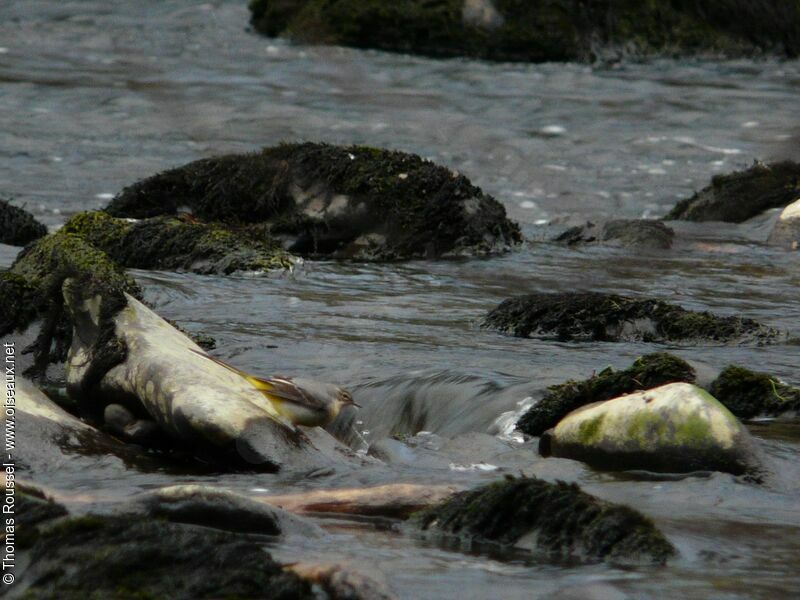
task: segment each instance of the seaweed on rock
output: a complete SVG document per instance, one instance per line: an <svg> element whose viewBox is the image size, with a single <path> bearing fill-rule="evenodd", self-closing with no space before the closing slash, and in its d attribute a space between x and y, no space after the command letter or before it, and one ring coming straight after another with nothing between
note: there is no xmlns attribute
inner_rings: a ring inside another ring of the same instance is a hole
<svg viewBox="0 0 800 600"><path fill-rule="evenodd" d="M583 492L576 485L559 482L554 484L533 478L511 478L473 490L459 493L442 503L415 515L414 520L421 529L436 531L457 536L465 542L491 542L506 546L534 543L535 549L555 559L578 558L589 561L603 560L662 563L675 554L675 549L649 519L629 507L607 503Z"/></svg>
<svg viewBox="0 0 800 600"><path fill-rule="evenodd" d="M75 216L64 225L64 232L77 234L96 248L103 251L124 267L148 269L174 269L187 270L203 274L228 274L238 271L267 271L290 268L294 260L277 243L263 236L259 239L251 239L246 235L221 225L200 223L188 217L157 217L134 222L115 218L104 212L85 212Z"/></svg>
<svg viewBox="0 0 800 600"><path fill-rule="evenodd" d="M7 201L0 199L0 243L18 246L22 246L47 234L47 228L36 220L33 216L21 208L12 205Z"/></svg>
<svg viewBox="0 0 800 600"><path fill-rule="evenodd" d="M667 3L656 0L593 1L559 0L532 2L525 0L402 0L391 2L380 0L250 0L251 20L256 30L271 36L282 35L301 42L335 44L438 56L469 56L494 60L537 61L591 61L602 55L689 55L706 53L745 56L766 52L795 57L800 49L800 6L780 0L708 0L701 2L677 0Z"/></svg>
<svg viewBox="0 0 800 600"><path fill-rule="evenodd" d="M466 177L411 154L359 146L341 147L324 144L284 144L251 154L225 156L197 161L146 179L124 189L105 209L113 216L140 218L174 214L185 205L200 219L242 226L252 238L267 235L283 240L289 251L306 256L352 257L383 260L463 254L485 254L504 251L522 240L518 226L507 219L504 206L472 184Z"/></svg>
<svg viewBox="0 0 800 600"><path fill-rule="evenodd" d="M667 353L653 353L639 358L626 370L615 370L610 367L584 381L570 381L549 387L545 396L540 400L520 418L516 428L526 434L538 437L555 425L565 416L574 410L591 403L611 399L636 391L649 389L673 382L692 382L696 379L694 369L682 359Z"/></svg>
<svg viewBox="0 0 800 600"><path fill-rule="evenodd" d="M779 381L767 374L752 371L742 367L731 365L724 369L711 385L709 391L735 415L740 418L747 419L759 416L775 416L790 412L800 412L800 388L790 386Z"/></svg>
<svg viewBox="0 0 800 600"><path fill-rule="evenodd" d="M624 341L683 341L702 340L720 342L754 340L762 343L776 340L782 334L753 320L737 316L719 317L707 312L695 312L655 299L637 299L610 294L594 293L539 293L506 299L484 318L483 326L519 337L555 337L561 340Z"/></svg>
<svg viewBox="0 0 800 600"><path fill-rule="evenodd" d="M742 222L755 216L768 209L786 206L796 200L800 194L800 164L789 161L769 164L757 163L745 170L712 177L712 183L691 197L678 202L665 218L674 220Z"/></svg>

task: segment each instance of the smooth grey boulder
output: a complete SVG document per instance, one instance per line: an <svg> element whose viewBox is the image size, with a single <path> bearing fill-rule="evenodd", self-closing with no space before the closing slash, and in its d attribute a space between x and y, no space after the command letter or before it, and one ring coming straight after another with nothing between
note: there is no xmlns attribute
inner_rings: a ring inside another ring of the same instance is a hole
<svg viewBox="0 0 800 600"><path fill-rule="evenodd" d="M307 470L356 462L354 454L321 429L315 428L304 434L283 420L270 402L243 378L203 356L199 346L132 296L125 294L126 303L109 321L114 331L102 330L98 309L103 303L100 296L83 297L80 290L65 283L64 291L66 304L71 313L75 329L66 367L68 387L71 395L101 413L108 403L119 403L137 415L145 415L156 423L172 440L202 456L222 463L275 472L283 468ZM98 378L98 364L106 367L112 365Z"/></svg>
<svg viewBox="0 0 800 600"><path fill-rule="evenodd" d="M782 211L771 232L768 239L769 244L782 247L793 250L797 250L800 244L800 197L796 201L789 205Z"/></svg>
<svg viewBox="0 0 800 600"><path fill-rule="evenodd" d="M584 406L568 414L552 429L543 434L540 441L540 453L545 456L576 459L598 468L613 470L641 469L662 472L689 472L703 470L716 470L738 474L755 474L760 468L757 449L749 433L725 407L705 390L688 383L671 383L659 387Z"/></svg>
<svg viewBox="0 0 800 600"><path fill-rule="evenodd" d="M171 522L201 525L231 531L258 533L269 535L297 535L305 537L318 537L326 535L323 529L312 523L271 504L259 501L229 490L198 485L175 485L140 494L124 507L120 512L138 514L150 517L166 519Z"/></svg>

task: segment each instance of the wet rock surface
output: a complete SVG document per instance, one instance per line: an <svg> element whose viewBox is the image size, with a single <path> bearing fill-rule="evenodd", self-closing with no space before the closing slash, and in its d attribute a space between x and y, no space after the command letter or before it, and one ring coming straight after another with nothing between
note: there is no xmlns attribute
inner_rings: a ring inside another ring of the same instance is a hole
<svg viewBox="0 0 800 600"><path fill-rule="evenodd" d="M599 468L611 470L645 469L660 472L688 472L704 470L720 470L738 475L757 472L760 466L756 448L749 433L728 410L706 391L687 383L673 383L585 406L564 417L555 427L544 434L539 442L541 455L577 459Z"/></svg>
<svg viewBox="0 0 800 600"><path fill-rule="evenodd" d="M631 392L648 389L672 382L692 382L696 379L694 369L682 359L667 353L656 353L646 355L636 360L629 369L615 370L610 367L605 369L588 379L580 381L570 381L550 387L544 397L537 401L520 419L517 424L518 429L528 435L539 436L558 423L561 419L574 410L588 404L614 398Z"/></svg>
<svg viewBox="0 0 800 600"><path fill-rule="evenodd" d="M719 317L707 312L693 312L663 301L648 299L642 300L609 294L593 293L568 293L560 294L538 293L508 299L491 311L483 321L483 326L518 337L539 337L581 341L687 341L739 342L748 341L767 342L780 339L782 334L751 319L735 316Z"/></svg>
<svg viewBox="0 0 800 600"><path fill-rule="evenodd" d="M664 219L671 220L744 222L768 209L787 206L796 200L800 194L800 164L789 161L769 164L758 163L745 170L723 175L714 176L710 185L688 198L677 203Z"/></svg>
<svg viewBox="0 0 800 600"><path fill-rule="evenodd" d="M55 503L21 494L20 549L26 566L17 573L13 596L37 599L98 598L134 599L140 598L192 600L198 598L241 597L266 599L315 598L308 583L284 569L272 559L257 539L186 525L170 523L148 517L87 515L81 516L62 516L67 512Z"/></svg>
<svg viewBox="0 0 800 600"><path fill-rule="evenodd" d="M678 55L704 54L749 55L766 52L795 56L800 48L798 29L800 10L795 5L777 0L761 0L749 3L738 0L691 2L682 0L668 4L648 2L636 3L603 2L587 3L560 0L544 3L532 3L516 0L443 0L439 2L412 0L388 4L379 0L256 0L250 4L252 23L257 30L271 36L282 35L301 42L334 44L438 56L469 56L496 60L539 61L591 61L600 58L659 54Z"/></svg>
<svg viewBox="0 0 800 600"><path fill-rule="evenodd" d="M768 243L774 245L783 247L790 250L797 250L800 245L800 197L798 199L784 209L780 215L775 225L768 238ZM798 194L800 196L800 191L799 189Z"/></svg>
<svg viewBox="0 0 800 600"><path fill-rule="evenodd" d="M9 203L8 201L0 199L0 243L18 246L23 246L47 234L47 228L36 220L32 215L23 209Z"/></svg>
<svg viewBox="0 0 800 600"><path fill-rule="evenodd" d="M331 600L393 600L397 598L385 582L375 578L374 574L367 575L346 564L295 563L287 567L289 571L308 581L320 586Z"/></svg>
<svg viewBox="0 0 800 600"><path fill-rule="evenodd" d="M589 561L646 562L661 564L676 553L669 541L646 517L628 507L606 503L580 491L578 487L560 482L555 484L532 478L512 478L455 495L450 499L415 516L414 521L422 530L453 535L466 544L484 542L523 548L556 560L577 559Z"/></svg>
<svg viewBox="0 0 800 600"><path fill-rule="evenodd" d="M472 184L466 177L411 154L358 146L346 147L307 143L282 145L251 154L231 155L198 161L154 176L126 188L106 208L112 216L142 218L174 214L185 206L198 218L208 221L250 224L249 235L281 240L288 251L306 257L326 257L382 260L463 255L482 255L506 251L522 240L518 226L507 219L504 207Z"/></svg>
<svg viewBox="0 0 800 600"><path fill-rule="evenodd" d="M556 237L554 241L572 246L577 245L596 244L636 248L671 249L675 233L661 221L637 220L613 220L597 224L589 222L583 226L573 227Z"/></svg>

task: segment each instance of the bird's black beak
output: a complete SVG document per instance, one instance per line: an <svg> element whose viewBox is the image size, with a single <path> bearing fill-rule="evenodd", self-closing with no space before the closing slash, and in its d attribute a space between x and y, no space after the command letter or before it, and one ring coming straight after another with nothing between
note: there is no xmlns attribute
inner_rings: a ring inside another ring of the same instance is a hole
<svg viewBox="0 0 800 600"><path fill-rule="evenodd" d="M354 401L351 401L351 405L352 405L358 408L362 408L362 406Z"/></svg>

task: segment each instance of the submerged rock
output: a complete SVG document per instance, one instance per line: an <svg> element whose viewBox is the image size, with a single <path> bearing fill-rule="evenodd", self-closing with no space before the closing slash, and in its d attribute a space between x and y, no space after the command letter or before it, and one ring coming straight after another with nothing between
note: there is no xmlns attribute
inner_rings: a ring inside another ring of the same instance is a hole
<svg viewBox="0 0 800 600"><path fill-rule="evenodd" d="M793 250L797 250L800 245L800 198L799 198L783 210L768 238L768 243L773 245L780 246ZM798 193L800 196L800 189Z"/></svg>
<svg viewBox="0 0 800 600"><path fill-rule="evenodd" d="M539 442L541 455L579 460L598 468L613 470L638 469L674 473L704 470L719 470L737 475L757 472L759 468L755 445L747 431L725 407L706 391L687 383L672 383L660 387L585 406L574 411L562 419L555 427L544 434Z"/></svg>
<svg viewBox="0 0 800 600"><path fill-rule="evenodd" d="M308 538L324 536L324 530L314 524L277 507L228 490L198 485L176 485L140 494L121 510L125 513L133 513L166 520L171 522L191 524L232 531L270 535L298 535Z"/></svg>
<svg viewBox="0 0 800 600"><path fill-rule="evenodd" d="M204 274L228 274L238 271L266 271L291 268L295 261L277 243L262 234L260 239L250 238L246 233L217 224L201 223L187 216L150 218L137 221L115 218L103 212L86 212L71 218L63 227L64 232L76 234L126 268L184 270Z"/></svg>
<svg viewBox="0 0 800 600"><path fill-rule="evenodd" d="M613 220L600 225L589 222L583 226L571 228L553 240L569 245L581 245L595 243L599 244L638 248L668 249L672 247L674 232L661 221L643 220Z"/></svg>
<svg viewBox="0 0 800 600"><path fill-rule="evenodd" d="M710 185L687 199L678 202L665 219L670 220L711 221L720 221L740 223L757 215L768 209L784 207L796 200L800 194L800 164L789 161L771 164L757 163L748 169L730 174L714 176Z"/></svg>
<svg viewBox="0 0 800 600"><path fill-rule="evenodd" d="M320 587L330 600L394 600L396 596L382 579L376 579L374 570L368 576L346 565L341 564L311 563L293 563L285 568L303 579Z"/></svg>
<svg viewBox="0 0 800 600"><path fill-rule="evenodd" d="M260 541L218 531L143 517L86 515L51 519L25 528L25 543L20 545L21 554L14 592L30 599L93 598L168 598L176 600L192 600L204 598L316 599L309 584L274 561Z"/></svg>
<svg viewBox="0 0 800 600"><path fill-rule="evenodd" d="M476 542L487 542L533 550L558 560L578 558L587 561L639 562L662 564L675 553L675 549L650 520L631 508L602 501L581 491L576 485L559 482L555 484L532 478L512 478L473 490L460 493L438 505L419 513L413 519L424 530L456 535L466 546Z"/></svg>
<svg viewBox="0 0 800 600"><path fill-rule="evenodd" d="M174 441L212 461L273 472L282 468L311 469L333 464L345 464L353 460L351 452L338 444L322 429L314 429L303 435L283 419L268 399L242 377L204 357L196 344L130 295L124 297L125 305L101 324L97 310L105 301L103 295L87 294L68 280L64 285L64 293L75 331L67 365L67 386L71 396L79 400L85 409L101 415L109 403L124 405L133 414L154 421Z"/></svg>
<svg viewBox="0 0 800 600"><path fill-rule="evenodd" d="M740 418L748 419L759 416L776 416L791 413L800 413L800 388L790 386L765 373L754 372L742 367L728 366L711 385L709 391L735 415Z"/></svg>
<svg viewBox="0 0 800 600"><path fill-rule="evenodd" d="M406 0L390 3L380 0L253 0L250 4L252 25L259 31L270 36L282 35L301 42L333 44L439 56L468 56L497 60L534 61L592 61L603 55L615 56L720 54L735 56L749 56L766 52L795 57L800 50L800 9L793 3L780 0L759 0L751 3L735 0L675 1L668 3L636 2L598 2L582 3L571 0L552 0L546 3L509 0Z"/></svg>
<svg viewBox="0 0 800 600"><path fill-rule="evenodd" d="M47 228L36 220L32 215L23 209L12 205L8 201L0 199L0 243L16 246L23 246L47 234Z"/></svg>
<svg viewBox="0 0 800 600"><path fill-rule="evenodd" d="M615 370L610 367L584 381L571 381L549 387L545 396L534 404L519 420L517 428L525 434L539 436L558 423L561 419L574 410L588 404L617 397L621 395L640 390L645 390L674 382L692 382L696 379L694 369L683 360L668 353L654 353L639 358L626 370Z"/></svg>
<svg viewBox="0 0 800 600"><path fill-rule="evenodd" d="M609 294L593 293L568 293L560 294L538 293L505 300L488 314L482 325L518 337L553 337L561 340L626 341L699 341L732 342L755 341L761 343L773 341L782 335L779 331L765 326L751 319L735 316L719 317L707 312L694 312L659 300L649 299L642 300Z"/></svg>
<svg viewBox="0 0 800 600"><path fill-rule="evenodd" d="M123 190L106 208L110 214L119 217L144 218L174 214L184 206L201 220L251 225L244 229L251 238L261 236L282 240L289 252L308 257L330 257L380 260L461 255L479 255L505 251L522 240L518 226L507 219L504 206L471 184L467 178L414 155L359 146L344 147L308 143L282 145L251 154L231 155L197 161L146 179Z"/></svg>

